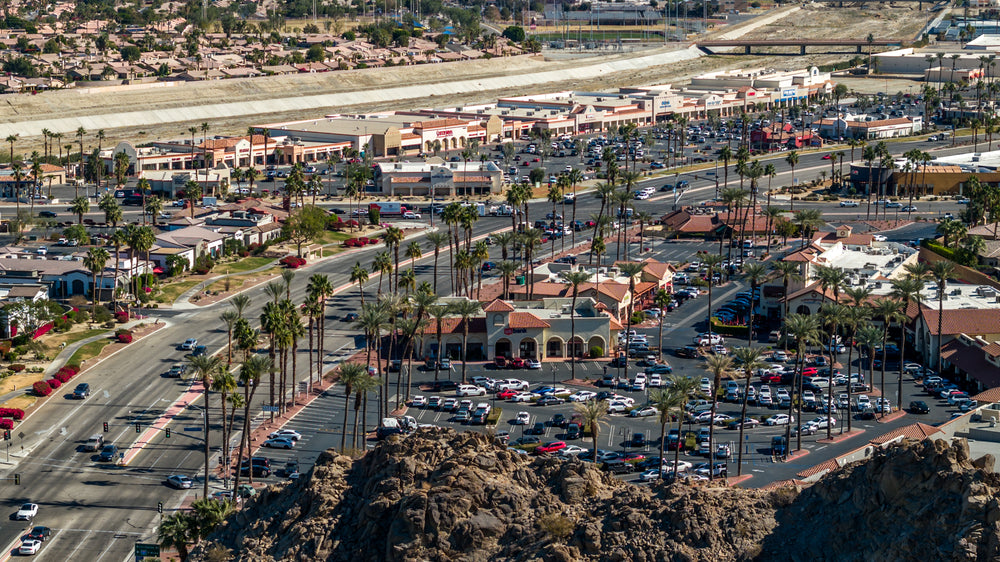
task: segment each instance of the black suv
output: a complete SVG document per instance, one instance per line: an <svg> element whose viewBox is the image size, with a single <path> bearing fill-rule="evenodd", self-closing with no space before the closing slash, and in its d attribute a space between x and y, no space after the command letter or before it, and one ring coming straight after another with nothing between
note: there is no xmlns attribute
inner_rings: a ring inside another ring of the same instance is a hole
<svg viewBox="0 0 1000 562"><path fill-rule="evenodd" d="M265 477L270 476L271 472L269 459L265 457L254 457L251 459L253 474L255 476L261 476ZM243 460L240 466L240 472L242 476L248 474L250 464L247 460Z"/></svg>
<svg viewBox="0 0 1000 562"><path fill-rule="evenodd" d="M113 461L117 458L118 454L118 446L111 444L109 444L104 446L99 456L100 461L105 462L109 462Z"/></svg>
<svg viewBox="0 0 1000 562"><path fill-rule="evenodd" d="M615 474L633 473L633 466L621 459L605 461L602 466L602 470Z"/></svg>
<svg viewBox="0 0 1000 562"><path fill-rule="evenodd" d="M929 408L926 402L919 400L910 402L909 406L909 410L913 413L918 414L929 414Z"/></svg>
<svg viewBox="0 0 1000 562"><path fill-rule="evenodd" d="M88 383L79 383L75 388L72 395L73 399L84 399L90 395L90 387Z"/></svg>

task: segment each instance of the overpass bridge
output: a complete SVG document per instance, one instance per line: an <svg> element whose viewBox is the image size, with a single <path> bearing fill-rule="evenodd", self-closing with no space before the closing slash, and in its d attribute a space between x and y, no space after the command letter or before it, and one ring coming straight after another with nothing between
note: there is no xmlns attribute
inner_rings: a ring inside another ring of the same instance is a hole
<svg viewBox="0 0 1000 562"><path fill-rule="evenodd" d="M844 39L771 39L755 40L736 39L732 40L703 40L695 43L698 48L709 54L714 54L711 48L726 47L743 47L745 55L751 55L753 47L798 47L800 55L805 55L808 47L842 47L853 48L850 52L863 53L866 47L895 47L902 46L902 40L893 40L877 39L872 41Z"/></svg>

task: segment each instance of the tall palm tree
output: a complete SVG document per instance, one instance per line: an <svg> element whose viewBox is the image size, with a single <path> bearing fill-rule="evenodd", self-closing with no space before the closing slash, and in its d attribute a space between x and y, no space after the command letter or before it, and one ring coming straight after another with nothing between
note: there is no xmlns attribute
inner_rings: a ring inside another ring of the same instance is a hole
<svg viewBox="0 0 1000 562"><path fill-rule="evenodd" d="M847 320L847 307L834 302L821 305L819 313L820 318L824 325L831 327L827 339L828 343L828 350L831 368L836 364L836 347L835 343L838 330ZM832 438L832 430L831 415L833 400L833 394L832 390L827 393L827 437ZM850 374L848 364L848 379Z"/></svg>
<svg viewBox="0 0 1000 562"><path fill-rule="evenodd" d="M99 274L103 285L104 270L111 255L102 247L95 246L90 248L83 261L84 265L92 274L92 299L95 309L100 303L100 289L96 279Z"/></svg>
<svg viewBox="0 0 1000 562"><path fill-rule="evenodd" d="M89 212L90 207L88 199L85 197L77 197L71 201L70 209L71 213L77 215L78 219L78 224L82 224L82 219L83 215Z"/></svg>
<svg viewBox="0 0 1000 562"><path fill-rule="evenodd" d="M680 401L684 403L689 400L701 396L700 385L693 377L677 375L671 375L669 379L672 383L668 386L677 393ZM675 448L675 456L673 464L673 470L676 478L677 469L679 462L679 454L682 444L682 429L685 416L681 415L678 418L678 442Z"/></svg>
<svg viewBox="0 0 1000 562"><path fill-rule="evenodd" d="M619 265L619 271L621 276L628 278L629 282L629 293L630 297L629 304L626 311L627 319L627 333L631 332L632 320L635 309L635 290L636 278L643 270L646 264L642 262L626 262ZM627 374L628 366L628 355L626 352L626 358L625 371ZM595 297L600 295L595 292Z"/></svg>
<svg viewBox="0 0 1000 562"><path fill-rule="evenodd" d="M880 394L883 399L886 399L885 382L885 373L887 358L885 352L889 329L893 322L901 321L904 316L902 312L902 303L891 298L879 298L872 303L873 315L883 321L883 326L881 342L881 347L883 356L881 369L880 390ZM880 407L880 417L884 416L883 409Z"/></svg>
<svg viewBox="0 0 1000 562"><path fill-rule="evenodd" d="M744 432L747 405L750 385L752 376L757 370L765 365L762 359L762 353L760 348L746 347L739 347L733 350L734 362L739 364L744 371L746 380L741 401L741 413L739 418L740 430L738 442L738 458L737 475L740 476L742 472L742 463Z"/></svg>
<svg viewBox="0 0 1000 562"><path fill-rule="evenodd" d="M892 285L890 296L901 302L901 311L903 318L899 320L900 336L900 357L897 384L898 400L901 408L903 397L903 389L902 385L903 367L905 360L906 336L905 331L908 318L906 315L911 303L916 303L918 316L920 309L920 293L925 285L923 279L905 277L901 279L895 279L891 281Z"/></svg>
<svg viewBox="0 0 1000 562"><path fill-rule="evenodd" d="M580 415L582 424L585 431L589 429L591 436L593 448L592 453L595 464L597 461L597 452L601 426L607 425L606 418L608 414L608 402L604 400L599 401L593 399L583 402L578 402L574 403L573 407L576 414Z"/></svg>
<svg viewBox="0 0 1000 562"><path fill-rule="evenodd" d="M939 305L938 309L937 330L937 372L942 373L942 340L943 304L948 280L954 275L955 269L955 264L947 260L940 260L931 265L931 273L936 283L937 297Z"/></svg>
<svg viewBox="0 0 1000 562"><path fill-rule="evenodd" d="M189 544L199 539L193 516L185 512L178 511L168 516L158 528L158 544L165 548L173 548L177 549L179 560L183 562L189 557Z"/></svg>
<svg viewBox="0 0 1000 562"><path fill-rule="evenodd" d="M393 267L391 257L389 251L384 252L380 252L375 255L371 267L372 273L379 273L379 282L377 291L377 295L381 295L382 291L382 280L390 275ZM391 278L389 281L389 287L391 290Z"/></svg>
<svg viewBox="0 0 1000 562"><path fill-rule="evenodd" d="M243 429L238 451L237 470L233 489L239 489L240 475L239 465L243 460L244 450L250 448L250 409L253 397L258 387L262 374L273 370L273 361L271 357L260 355L248 355L241 367L239 375L240 380L243 384L244 394ZM253 475L251 469L248 473L251 484ZM252 338L256 342L256 335Z"/></svg>
<svg viewBox="0 0 1000 562"><path fill-rule="evenodd" d="M588 282L592 274L588 272L580 271L571 271L561 273L564 280L572 286L572 298L570 314L571 326L571 335L568 355L570 356L571 374L571 378L575 380L575 370L577 351L576 334L575 329L576 305L578 296L579 286L584 283Z"/></svg>
<svg viewBox="0 0 1000 562"><path fill-rule="evenodd" d="M675 411L682 409L685 398L678 393L672 388L658 388L650 392L650 404L657 409L657 420L661 427L661 431L659 441L659 453L661 476L664 463L666 432L666 425L672 421L672 417Z"/></svg>
<svg viewBox="0 0 1000 562"><path fill-rule="evenodd" d="M229 428L226 423L226 404L229 395L238 389L236 379L228 366L224 367L220 365L219 369L213 378L211 387L213 391L219 393L221 398L220 405L221 409L223 453L221 458L226 459L225 474L228 482L229 461L230 457L229 444ZM206 409L208 405L206 401Z"/></svg>
<svg viewBox="0 0 1000 562"><path fill-rule="evenodd" d="M846 313L843 320L843 326L847 329L848 359L846 364L848 377L847 392L848 403L851 404L852 384L851 375L852 357L857 337L858 329L870 319L871 311L867 306L861 306L855 305L846 307ZM849 433L852 429L851 424L852 418L849 414L847 417L847 429ZM862 382L859 377L859 382Z"/></svg>
<svg viewBox="0 0 1000 562"><path fill-rule="evenodd" d="M429 316L435 319L436 331L436 339L437 347L434 370L434 381L438 380L440 369L440 363L443 356L442 337L442 326L444 318L451 314L452 308L450 304L435 304L427 308L427 312ZM450 378L450 369L449 371L449 380Z"/></svg>
<svg viewBox="0 0 1000 562"><path fill-rule="evenodd" d="M457 315L461 316L463 328L462 361L462 383L465 384L467 380L466 377L468 353L467 343L468 339L469 325L472 317L481 310L480 303L472 300L461 300L452 304L452 312Z"/></svg>
<svg viewBox="0 0 1000 562"><path fill-rule="evenodd" d="M509 260L505 260L497 264L497 271L502 280L503 293L501 297L505 300L509 298L510 281L518 268L517 263Z"/></svg>
<svg viewBox="0 0 1000 562"><path fill-rule="evenodd" d="M795 176L794 173L795 167L799 161L799 156L797 152L793 150L789 152L786 156L785 161L789 166L791 170L792 180L793 185L794 183ZM790 211L794 211L794 195L789 198L790 204Z"/></svg>
<svg viewBox="0 0 1000 562"><path fill-rule="evenodd" d="M358 415L364 404L365 412L367 411L367 397L371 392L382 388L382 380L379 376L369 375L366 372L366 376L360 377L354 384L355 401L354 406L354 419L352 432L352 436L355 440L353 447L357 449L361 448L364 441L364 436L367 432L363 426L359 434L358 428L359 419L367 419L366 415ZM362 443L358 443L357 439L361 439Z"/></svg>
<svg viewBox="0 0 1000 562"><path fill-rule="evenodd" d="M241 293L236 295L229 300L230 304L234 309L239 317L243 318L246 311L251 301L250 297L246 294Z"/></svg>
<svg viewBox="0 0 1000 562"><path fill-rule="evenodd" d="M753 346L754 321L754 317L757 299L758 288L770 275L770 271L766 265L762 262L750 262L745 265L743 272L744 279L750 283L751 289L751 300L748 315L748 319L747 323L748 329L748 346Z"/></svg>
<svg viewBox="0 0 1000 562"><path fill-rule="evenodd" d="M732 358L721 355L709 355L705 364L705 369L713 375L711 397L710 395L712 421L709 427L709 459L714 458L714 436L715 418L722 375L732 367ZM709 480L714 479L713 471L709 469Z"/></svg>
<svg viewBox="0 0 1000 562"><path fill-rule="evenodd" d="M348 414L351 395L354 388L360 379L369 377L366 367L358 363L345 362L340 364L339 369L339 377L337 383L345 388L345 400L344 407L342 436L340 446L341 453L345 453L348 422ZM355 440L353 434L351 440L352 446Z"/></svg>
<svg viewBox="0 0 1000 562"><path fill-rule="evenodd" d="M819 319L815 316L800 314L791 314L786 318L785 325L787 335L796 339L797 348L795 364L795 379L797 383L797 393L798 399L794 399L790 402L788 411L789 423L786 429L786 443L790 443L792 420L801 421L802 402L801 400L803 384L802 369L805 363L804 358L806 346L819 342ZM796 450L801 450L801 430L797 434ZM797 416L793 418L793 406L798 403Z"/></svg>
<svg viewBox="0 0 1000 562"><path fill-rule="evenodd" d="M319 301L311 295L307 294L305 299L301 307L302 314L308 319L307 328L309 341L308 348L308 363L309 371L307 381L307 394L312 394L313 376L314 369L319 372L317 378L322 378L322 362L323 356L318 353L319 349L316 345L316 329L320 324L321 319L323 312L323 306ZM316 358L314 362L314 351L317 352Z"/></svg>
<svg viewBox="0 0 1000 562"><path fill-rule="evenodd" d="M783 318L788 318L789 314L789 303L787 299L789 287L791 281L801 281L803 278L800 272L800 266L798 263L789 261L775 261L771 266L776 276L782 279L784 299L784 305ZM784 349L787 352L787 338L785 338Z"/></svg>
<svg viewBox="0 0 1000 562"><path fill-rule="evenodd" d="M204 449L204 470L203 497L208 497L208 489L210 465L210 420L209 395L213 377L217 376L222 366L221 359L215 356L202 355L190 357L190 363L202 383L205 400L203 413L205 422Z"/></svg>
<svg viewBox="0 0 1000 562"><path fill-rule="evenodd" d="M711 320L712 316L714 276L723 259L722 255L712 254L705 254L701 260L706 267L706 276L708 284L708 296L707 329L710 340L712 333L712 324Z"/></svg>
<svg viewBox="0 0 1000 562"><path fill-rule="evenodd" d="M393 285L398 291L399 277L399 248L404 237L401 229L391 226L386 228L383 238L384 243L387 249L393 253L394 262L395 279Z"/></svg>
<svg viewBox="0 0 1000 562"><path fill-rule="evenodd" d="M431 232L426 235L426 240L432 245L434 255L433 278L433 290L435 294L438 294L438 260L441 247L442 247L448 243L449 238L447 234L442 232L437 231L435 232Z"/></svg>
<svg viewBox="0 0 1000 562"><path fill-rule="evenodd" d="M671 294L663 289L659 289L654 297L654 303L661 311L659 315L658 322L657 354L658 360L662 361L663 353L663 337L662 339L664 318L668 307L673 298Z"/></svg>
<svg viewBox="0 0 1000 562"><path fill-rule="evenodd" d="M882 342L883 329L871 324L866 324L857 331L856 337L859 348L859 360L860 358L860 349L866 349L868 363L867 366L868 379L874 386L874 367L875 351Z"/></svg>
<svg viewBox="0 0 1000 562"><path fill-rule="evenodd" d="M227 357L226 366L231 365L232 361L233 335L235 324L239 317L238 313L233 309L225 309L220 314L220 318L227 327Z"/></svg>
<svg viewBox="0 0 1000 562"><path fill-rule="evenodd" d="M357 283L359 288L360 304L363 306L365 302L364 297L364 289L363 287L364 283L368 281L369 277L367 270L359 264L361 262L356 262L351 271L350 278L351 283Z"/></svg>

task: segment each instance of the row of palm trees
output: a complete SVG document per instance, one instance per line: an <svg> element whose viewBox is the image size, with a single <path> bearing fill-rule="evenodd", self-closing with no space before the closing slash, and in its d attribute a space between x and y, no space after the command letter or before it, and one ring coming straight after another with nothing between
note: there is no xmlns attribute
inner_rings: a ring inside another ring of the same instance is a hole
<svg viewBox="0 0 1000 562"><path fill-rule="evenodd" d="M135 265L140 257L144 258L146 263L149 263L149 253L155 243L155 235L151 227L130 224L123 228L115 228L110 235L110 241L115 247L113 255L101 246L91 246L83 260L84 266L92 273L92 300L95 306L100 305L100 288L103 284L105 273L109 260L113 260L116 281L120 275L120 259L122 248L127 246L132 266L132 273L128 287L119 289L116 282L116 286L112 293L113 302L117 305L123 292L131 294L134 299L138 299L139 292L143 290L142 277L136 273L137 269Z"/></svg>

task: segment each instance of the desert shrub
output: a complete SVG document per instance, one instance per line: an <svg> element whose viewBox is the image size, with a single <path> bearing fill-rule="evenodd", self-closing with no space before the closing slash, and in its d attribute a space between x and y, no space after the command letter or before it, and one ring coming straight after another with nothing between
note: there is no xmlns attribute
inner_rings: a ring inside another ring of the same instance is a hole
<svg viewBox="0 0 1000 562"><path fill-rule="evenodd" d="M34 383L32 388L36 395L44 397L50 395L52 391L52 387L45 381L38 381Z"/></svg>

